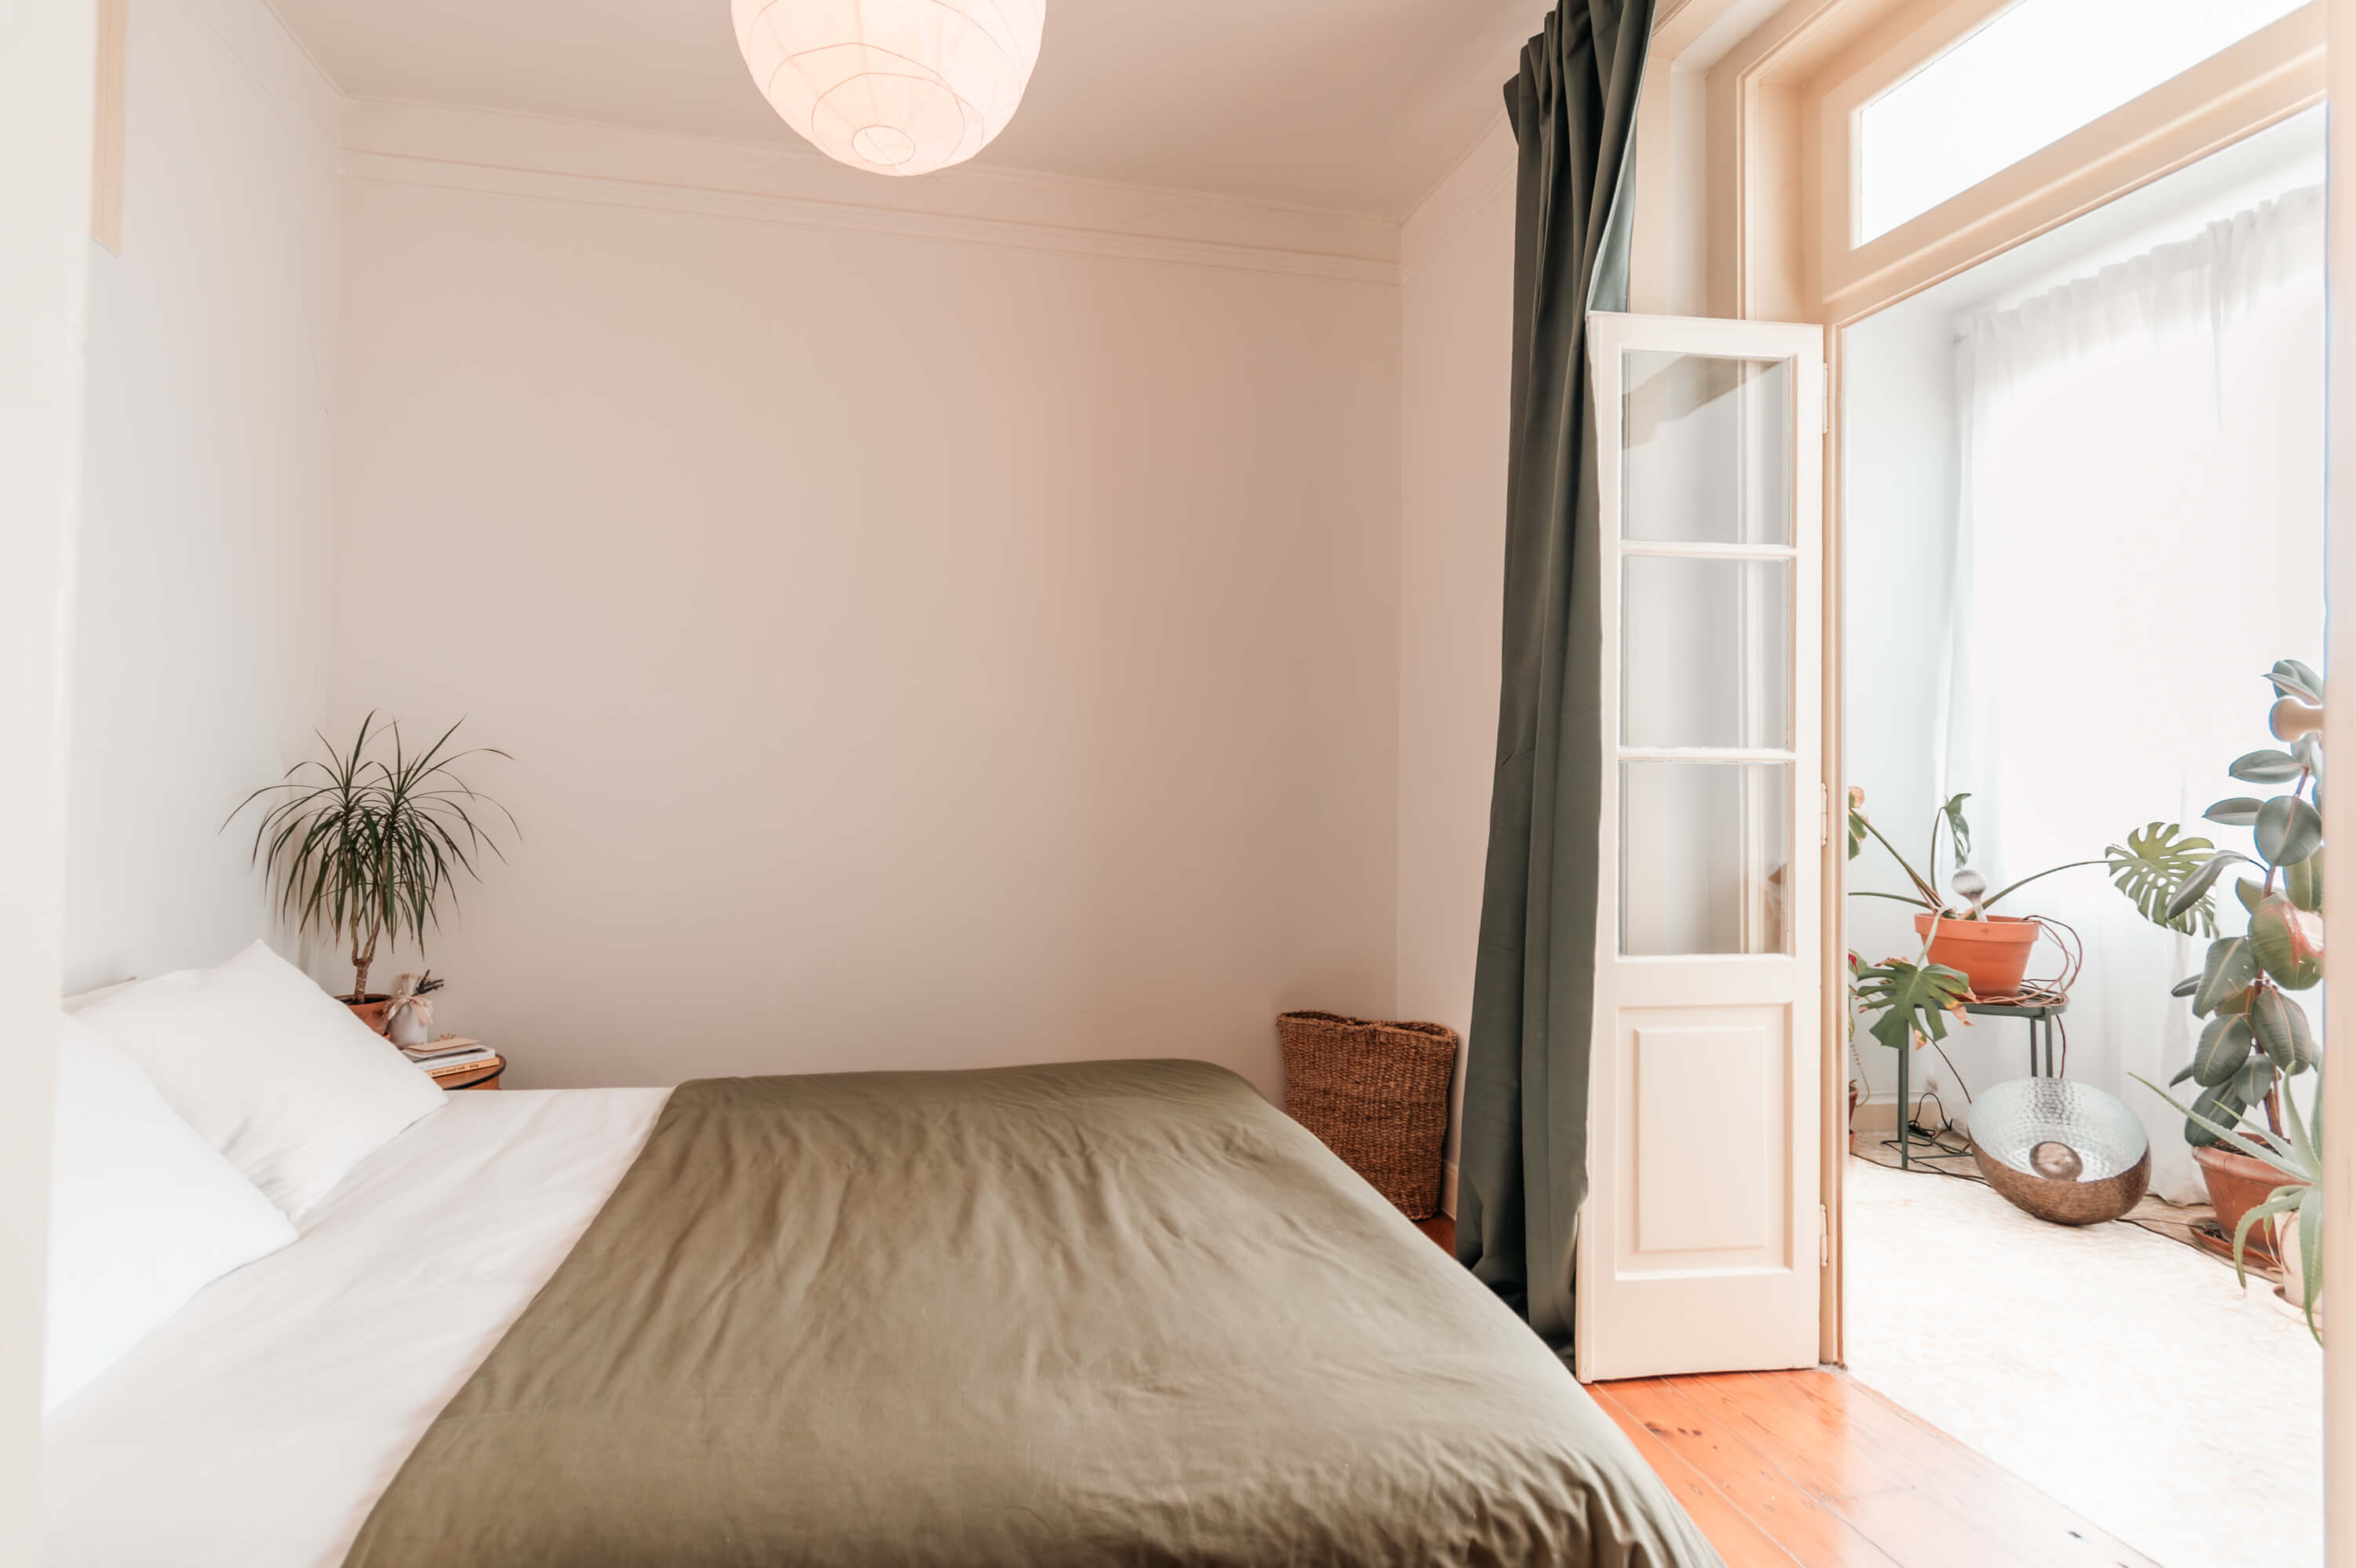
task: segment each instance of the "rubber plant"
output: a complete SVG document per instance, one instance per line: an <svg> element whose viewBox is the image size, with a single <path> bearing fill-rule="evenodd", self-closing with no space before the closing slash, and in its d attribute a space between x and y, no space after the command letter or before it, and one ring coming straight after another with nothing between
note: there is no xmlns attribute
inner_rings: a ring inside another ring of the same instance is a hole
<svg viewBox="0 0 2356 1568"><path fill-rule="evenodd" d="M230 822L255 805L262 807L252 854L273 886L281 911L302 932L321 930L338 941L348 938L355 976L350 1001L369 1000L368 977L381 938L409 939L421 950L444 901L455 902L457 874L476 878L483 851L503 856L487 827L501 816L513 830L512 815L464 783L455 768L471 756L508 756L497 749L450 750L455 723L421 753L405 748L398 722L380 723L371 711L348 747L340 748L318 735L327 755L297 763L280 781L252 792L230 815Z"/></svg>
<svg viewBox="0 0 2356 1568"><path fill-rule="evenodd" d="M2187 1111L2186 1139L2196 1147L2219 1145L2254 1107L2264 1107L2269 1136L2278 1142L2289 1135L2285 1082L2318 1065L2318 1046L2310 1022L2292 993L2311 989L2322 979L2322 701L2323 681L2308 666L2283 659L2265 677L2276 693L2268 725L2282 747L2256 750L2235 759L2227 772L2244 783L2289 786L2270 797L2236 796L2216 802L2203 815L2212 824L2252 830L2252 855L2185 835L2179 825L2152 823L2109 851L2116 885L2145 917L2172 932L2211 933L2201 971L2173 987L2204 1023L2192 1059L2169 1083L2196 1082L2201 1093ZM2236 877L2232 889L2246 917L2243 933L2218 936L2212 894L2225 873L2239 865L2261 874Z"/></svg>

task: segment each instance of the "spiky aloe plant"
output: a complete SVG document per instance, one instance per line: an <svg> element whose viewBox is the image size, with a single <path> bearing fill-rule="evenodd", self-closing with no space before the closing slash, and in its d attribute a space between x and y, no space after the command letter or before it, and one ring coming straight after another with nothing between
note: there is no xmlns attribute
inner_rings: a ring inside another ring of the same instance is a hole
<svg viewBox="0 0 2356 1568"><path fill-rule="evenodd" d="M2187 1107L2163 1090L2138 1076L2137 1081L2162 1096L2191 1123L2202 1125L2217 1141L2268 1166L2286 1180L2273 1189L2266 1200L2244 1212L2232 1241L2238 1281L2246 1284L2245 1255L2251 1231L2261 1222L2286 1213L2297 1221L2304 1313L2310 1331L2320 1344L2322 1338L2314 1314L2322 1291L2322 1243L2325 1207L2321 1156L2323 1139L2322 1104L2319 1093L2312 1127L2301 1117L2294 1099L2283 1095L2281 1112L2288 1125L2288 1134L2253 1127L2240 1130L2202 1115L2197 1107Z"/></svg>
<svg viewBox="0 0 2356 1568"><path fill-rule="evenodd" d="M470 756L508 756L492 747L449 752L455 723L421 754L404 748L398 721L379 725L372 711L348 749L318 737L327 755L296 763L278 783L257 789L231 813L229 821L264 802L252 854L277 891L280 910L300 931L323 930L337 940L348 938L355 974L352 997L364 997L379 942L387 933L423 947L427 928L438 924L438 907L446 897L454 903L456 873L480 880L477 865L484 850L504 857L478 816L495 812L515 829L512 815L464 783L454 768Z"/></svg>

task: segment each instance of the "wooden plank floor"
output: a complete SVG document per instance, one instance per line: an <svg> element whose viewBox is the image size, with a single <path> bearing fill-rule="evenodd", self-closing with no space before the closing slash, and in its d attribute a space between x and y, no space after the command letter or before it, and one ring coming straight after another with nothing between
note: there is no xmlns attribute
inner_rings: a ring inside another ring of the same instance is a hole
<svg viewBox="0 0 2356 1568"><path fill-rule="evenodd" d="M1593 1384L1589 1391L1655 1469L1731 1568L2155 1568L2159 1566L2005 1470L1836 1370L1649 1379ZM1443 1216L1419 1225L1436 1243L1453 1251L1453 1221Z"/></svg>

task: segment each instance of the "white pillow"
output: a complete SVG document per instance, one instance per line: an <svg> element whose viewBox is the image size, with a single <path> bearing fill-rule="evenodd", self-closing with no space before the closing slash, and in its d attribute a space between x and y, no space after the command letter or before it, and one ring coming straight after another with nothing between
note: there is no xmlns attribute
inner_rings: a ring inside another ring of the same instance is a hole
<svg viewBox="0 0 2356 1568"><path fill-rule="evenodd" d="M115 1046L146 1075L168 1104L287 1214L299 1219L360 1161L418 1119L442 1108L445 1096L428 1076L299 971L258 941L237 956L211 969L176 972L134 986L75 1015L83 1025Z"/></svg>
<svg viewBox="0 0 2356 1568"><path fill-rule="evenodd" d="M295 1228L280 1211L174 1112L132 1063L70 1018L62 1029L51 1198L44 1409L53 1410L181 1308L206 1283L295 1240Z"/></svg>
<svg viewBox="0 0 2356 1568"><path fill-rule="evenodd" d="M64 997L60 1005L63 1011L70 1015L77 1013L109 997L127 989L136 983L135 978L113 983Z"/></svg>

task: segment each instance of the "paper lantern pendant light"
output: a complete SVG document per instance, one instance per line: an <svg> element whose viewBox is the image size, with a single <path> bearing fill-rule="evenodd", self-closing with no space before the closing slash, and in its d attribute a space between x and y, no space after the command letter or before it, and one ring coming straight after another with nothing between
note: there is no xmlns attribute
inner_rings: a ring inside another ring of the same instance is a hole
<svg viewBox="0 0 2356 1568"><path fill-rule="evenodd" d="M785 122L830 157L851 166L886 175L913 176L971 158L1002 130L1014 114L1037 59L1046 0L732 0L739 47L758 88Z"/></svg>

